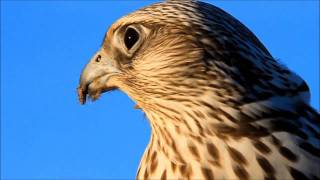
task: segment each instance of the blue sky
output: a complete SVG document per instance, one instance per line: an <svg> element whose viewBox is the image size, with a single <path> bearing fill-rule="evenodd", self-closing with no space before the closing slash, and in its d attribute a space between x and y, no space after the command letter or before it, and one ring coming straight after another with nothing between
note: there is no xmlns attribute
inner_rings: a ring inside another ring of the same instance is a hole
<svg viewBox="0 0 320 180"><path fill-rule="evenodd" d="M1 1L1 178L7 179L12 178L78 178L82 179L93 178L134 178L140 159L149 140L150 130L148 123L141 111L133 108L134 104L124 93L117 91L106 94L98 101L80 107L77 101L76 90L80 73L83 67L98 48L107 29L118 18L148 4L153 1L73 1L69 2L57 1L50 2L46 1ZM211 3L234 15L254 32L275 57L306 80L312 92L312 105L319 111L319 1L228 1L215 1Z"/></svg>

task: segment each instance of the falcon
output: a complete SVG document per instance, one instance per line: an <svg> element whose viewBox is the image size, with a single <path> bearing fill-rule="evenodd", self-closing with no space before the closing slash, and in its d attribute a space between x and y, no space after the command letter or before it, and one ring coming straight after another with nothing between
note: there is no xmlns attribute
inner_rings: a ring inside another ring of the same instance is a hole
<svg viewBox="0 0 320 180"><path fill-rule="evenodd" d="M150 141L141 160L136 179L300 179L320 179L320 114L309 105L310 94L307 84L296 74L275 60L265 47L251 31L234 17L213 5L198 1L184 1L172 0L154 4L136 11L116 21L107 31L102 45L85 67L82 72L78 89L79 100L83 105L88 97L95 101L103 93L111 90L118 89L126 93L146 115L152 130Z"/></svg>

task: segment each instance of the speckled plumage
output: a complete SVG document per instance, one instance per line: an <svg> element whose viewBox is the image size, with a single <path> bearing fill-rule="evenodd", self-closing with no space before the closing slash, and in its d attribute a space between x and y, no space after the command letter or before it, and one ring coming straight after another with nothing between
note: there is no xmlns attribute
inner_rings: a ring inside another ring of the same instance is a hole
<svg viewBox="0 0 320 180"><path fill-rule="evenodd" d="M83 104L88 93L92 99L97 99L102 92L117 88L127 93L145 113L150 122L152 133L150 142L141 160L136 179L289 179L320 179L320 116L309 104L309 89L305 82L297 75L276 61L253 33L233 17L215 6L197 1L181 1L173 0L148 6L124 17L111 26L107 33L102 46L83 71L78 91ZM126 47L125 37L129 28L133 28L140 36L131 48Z"/></svg>

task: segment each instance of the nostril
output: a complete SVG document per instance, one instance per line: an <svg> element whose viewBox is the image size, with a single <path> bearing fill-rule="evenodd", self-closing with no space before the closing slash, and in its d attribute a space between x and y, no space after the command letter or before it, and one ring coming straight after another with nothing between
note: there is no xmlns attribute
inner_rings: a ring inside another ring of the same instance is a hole
<svg viewBox="0 0 320 180"><path fill-rule="evenodd" d="M98 55L95 60L96 62L100 62L101 60L101 55Z"/></svg>

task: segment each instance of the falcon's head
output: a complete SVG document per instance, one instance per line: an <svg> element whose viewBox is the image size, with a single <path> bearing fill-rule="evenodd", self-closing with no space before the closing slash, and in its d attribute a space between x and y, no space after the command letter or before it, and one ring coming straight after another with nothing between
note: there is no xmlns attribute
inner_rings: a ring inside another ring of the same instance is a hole
<svg viewBox="0 0 320 180"><path fill-rule="evenodd" d="M101 93L118 88L126 93L144 110L160 110L166 107L172 108L198 106L203 102L207 102L215 107L226 106L236 108L244 104L267 99L274 96L294 96L302 92L307 92L306 98L301 95L301 99L308 99L308 89L305 83L296 75L275 61L268 51L252 32L236 19L222 10L209 4L197 1L169 1L148 6L120 19L111 26L105 36L102 46L85 67L82 74L78 90L81 103L85 102L87 94L94 100L98 98Z"/></svg>
<svg viewBox="0 0 320 180"><path fill-rule="evenodd" d="M286 179L291 176L300 178L305 177L300 171L311 173L318 161L309 154L319 156L319 150L305 140L319 137L319 132L314 130L320 116L308 105L309 93L306 83L298 76L276 61L254 34L235 18L215 6L197 1L184 1L172 0L146 7L120 19L111 26L105 36L102 46L82 71L78 91L80 102L84 104L87 96L95 100L104 92L114 89L120 89L130 96L145 113L150 121L152 132L152 137L138 171L138 177L160 179L172 168L172 178L195 179L201 174L212 180L213 174L210 169L214 169L218 179L249 179L249 174L256 179L275 179L276 174L281 179ZM176 165L180 166L180 175L174 174ZM193 172L196 178L186 178ZM286 147L289 142L297 143ZM266 157L272 150L272 157ZM289 136L278 136L284 133ZM299 153L301 160L297 161ZM310 155L304 156L305 151ZM157 155L161 160L157 161Z"/></svg>

